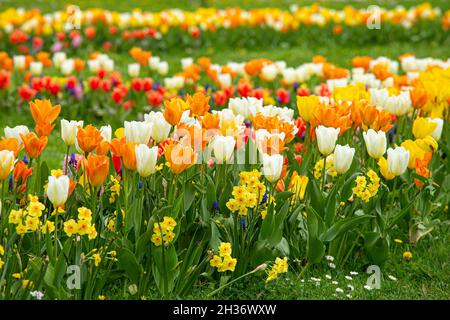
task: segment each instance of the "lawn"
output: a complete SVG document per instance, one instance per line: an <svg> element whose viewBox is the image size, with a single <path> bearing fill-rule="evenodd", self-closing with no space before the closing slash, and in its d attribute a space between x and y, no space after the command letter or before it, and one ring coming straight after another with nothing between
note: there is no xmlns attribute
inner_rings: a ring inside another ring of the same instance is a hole
<svg viewBox="0 0 450 320"><path fill-rule="evenodd" d="M368 264L361 263L356 256L343 268L330 269L325 261L304 272L301 280L297 271L292 271L275 282L266 285L262 275L252 275L224 290L212 298L223 299L450 299L450 224L442 225L414 246L407 245L407 239L402 239L404 244L398 244L383 268L381 286L379 290L368 290L364 288L368 275L366 271ZM296 66L309 61L316 55L322 55L335 64L345 67L351 67L351 58L358 55L385 56L394 59L407 52L420 57L449 58L448 45L430 41L431 42L394 42L387 45L377 44L362 46L309 45L290 46L275 48L236 48L212 47L194 50L182 50L174 52L153 52L154 55L161 55L170 65L173 70L180 68L180 59L187 56L198 57L205 55L209 56L213 62L222 63L229 61L239 62L262 57L274 60L285 60L289 66ZM79 0L70 2L84 9L94 7L123 11L138 8L157 11L176 7L184 9L192 9L203 6L230 7L238 5L244 8L263 7L268 6L286 8L293 4L303 5L317 2L335 8L342 8L346 3L359 7L367 7L372 1L305 1L283 0L276 1L258 0L178 1L174 0L156 1L135 0L131 1L113 0ZM0 10L10 7L39 8L46 12L63 9L67 1L57 1L0 0ZM50 136L49 145L43 160L48 162L50 166L58 166L63 160L64 148L57 133ZM0 128L22 124L32 127L32 119L27 111L21 110L15 112L5 112L0 118ZM416 5L422 1L390 1L385 0L376 2L381 6L394 7L400 4L407 6ZM200 284L197 291L189 298L198 299L205 298L210 289ZM109 55L122 66L126 66L131 60L129 56L124 57L117 53ZM111 292L107 298L138 298L126 292ZM450 0L434 0L429 2L444 9L450 9ZM410 250L414 256L410 262L402 260L402 255L405 250ZM157 297L156 291L146 294L145 298ZM358 272L349 279L350 272ZM60 131L59 123L54 131ZM300 271L302 268L298 261Z"/></svg>

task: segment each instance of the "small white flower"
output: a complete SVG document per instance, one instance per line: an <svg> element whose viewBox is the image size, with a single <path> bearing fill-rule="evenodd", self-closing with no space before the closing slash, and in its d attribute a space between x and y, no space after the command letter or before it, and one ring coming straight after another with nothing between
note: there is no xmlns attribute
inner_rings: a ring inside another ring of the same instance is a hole
<svg viewBox="0 0 450 320"><path fill-rule="evenodd" d="M331 275L327 275L329 274L325 275L326 278L330 280L332 279Z"/></svg>
<svg viewBox="0 0 450 320"><path fill-rule="evenodd" d="M388 278L393 281L397 281L397 278L391 275L388 275Z"/></svg>
<svg viewBox="0 0 450 320"><path fill-rule="evenodd" d="M319 282L322 280L319 278L311 277L310 279L315 282Z"/></svg>
<svg viewBox="0 0 450 320"><path fill-rule="evenodd" d="M354 291L354 287L351 285L346 286L352 291Z"/></svg>
<svg viewBox="0 0 450 320"><path fill-rule="evenodd" d="M354 279L350 276L345 276L346 279L351 281L352 280Z"/></svg>
<svg viewBox="0 0 450 320"><path fill-rule="evenodd" d="M43 298L44 294L43 292L39 291L34 291L30 292L30 294L31 296L36 298L37 300L41 300Z"/></svg>
<svg viewBox="0 0 450 320"><path fill-rule="evenodd" d="M332 281L332 284L337 285L338 285L338 281Z"/></svg>
<svg viewBox="0 0 450 320"><path fill-rule="evenodd" d="M304 283L304 279L301 279L301 283Z"/></svg>
<svg viewBox="0 0 450 320"><path fill-rule="evenodd" d="M351 294L347 294L346 297L348 298L352 298Z"/></svg>
<svg viewBox="0 0 450 320"><path fill-rule="evenodd" d="M324 257L326 258L325 259L328 261L334 261L334 257L329 255L328 255Z"/></svg>
<svg viewBox="0 0 450 320"><path fill-rule="evenodd" d="M345 292L344 291L344 290L340 288L336 288L336 292L341 293Z"/></svg>
<svg viewBox="0 0 450 320"><path fill-rule="evenodd" d="M370 285L366 285L365 284L364 289L369 290L369 291L373 289Z"/></svg>
<svg viewBox="0 0 450 320"><path fill-rule="evenodd" d="M353 276L358 275L358 272L351 271L350 274L351 275Z"/></svg>
<svg viewBox="0 0 450 320"><path fill-rule="evenodd" d="M335 269L336 267L336 265L335 264L330 262L328 265L331 269Z"/></svg>

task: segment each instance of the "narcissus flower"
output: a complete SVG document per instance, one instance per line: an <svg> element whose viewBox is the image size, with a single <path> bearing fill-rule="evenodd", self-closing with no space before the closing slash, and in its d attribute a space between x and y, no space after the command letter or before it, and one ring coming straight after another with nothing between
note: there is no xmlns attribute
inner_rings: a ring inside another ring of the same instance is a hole
<svg viewBox="0 0 450 320"><path fill-rule="evenodd" d="M26 135L21 135L21 138L24 144L26 153L27 154L29 158L37 158L42 152L46 146L48 142L48 140L47 136L45 136L37 137L35 133L30 133Z"/></svg>
<svg viewBox="0 0 450 320"><path fill-rule="evenodd" d="M109 166L110 162L108 157L100 155L89 154L85 160L86 172L89 182L92 186L97 187L102 186L105 181L107 177L109 170Z"/></svg>

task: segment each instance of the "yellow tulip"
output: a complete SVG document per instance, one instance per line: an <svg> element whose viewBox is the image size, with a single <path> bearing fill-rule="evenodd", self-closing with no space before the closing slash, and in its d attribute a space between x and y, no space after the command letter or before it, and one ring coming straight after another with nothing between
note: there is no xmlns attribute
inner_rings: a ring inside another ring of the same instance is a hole
<svg viewBox="0 0 450 320"><path fill-rule="evenodd" d="M435 123L426 118L420 117L419 117L414 121L412 130L413 134L416 139L421 139L431 135L437 127L437 123Z"/></svg>
<svg viewBox="0 0 450 320"><path fill-rule="evenodd" d="M297 96L297 107L300 115L304 120L309 122L313 117L313 110L318 106L320 102L319 97L314 95L309 95L311 96Z"/></svg>

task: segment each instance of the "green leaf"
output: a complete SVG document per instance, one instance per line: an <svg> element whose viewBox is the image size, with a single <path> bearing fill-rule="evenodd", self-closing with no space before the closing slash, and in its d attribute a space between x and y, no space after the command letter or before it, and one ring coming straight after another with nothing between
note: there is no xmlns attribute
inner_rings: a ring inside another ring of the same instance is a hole
<svg viewBox="0 0 450 320"><path fill-rule="evenodd" d="M354 181L358 175L358 173L354 173L345 181L342 187L340 194L340 202L346 202L351 196L353 192L352 188L353 190Z"/></svg>
<svg viewBox="0 0 450 320"><path fill-rule="evenodd" d="M325 247L323 243L318 238L311 236L308 237L307 250L307 259L308 263L312 264L320 262L325 253Z"/></svg>
<svg viewBox="0 0 450 320"><path fill-rule="evenodd" d="M328 227L332 224L335 218L336 214L336 206L337 208L336 197L337 191L339 188L339 184L335 184L333 188L331 190L327 197L325 207L325 216L324 214L325 225Z"/></svg>
<svg viewBox="0 0 450 320"><path fill-rule="evenodd" d="M307 186L307 193L310 197L311 201L311 205L315 212L322 217L324 216L325 204L325 199L323 194L318 185L316 180L315 179L310 177L309 182Z"/></svg>
<svg viewBox="0 0 450 320"><path fill-rule="evenodd" d="M190 183L187 183L185 188L184 191L184 209L186 213L190 208L195 198L195 187L192 182L188 182Z"/></svg>
<svg viewBox="0 0 450 320"><path fill-rule="evenodd" d="M360 216L355 216L347 218L342 219L337 222L330 227L327 231L320 236L320 239L325 242L331 241L345 233L358 225L370 220L374 216L368 215L364 215Z"/></svg>
<svg viewBox="0 0 450 320"><path fill-rule="evenodd" d="M369 232L364 235L364 248L369 259L372 263L382 266L387 259L388 255L388 244L386 239L382 237L379 233L375 232Z"/></svg>
<svg viewBox="0 0 450 320"><path fill-rule="evenodd" d="M138 284L142 270L142 268L139 264L134 254L129 250L125 248L126 249L122 249L118 255L119 265L120 269L124 270L127 276L132 282L133 283Z"/></svg>

